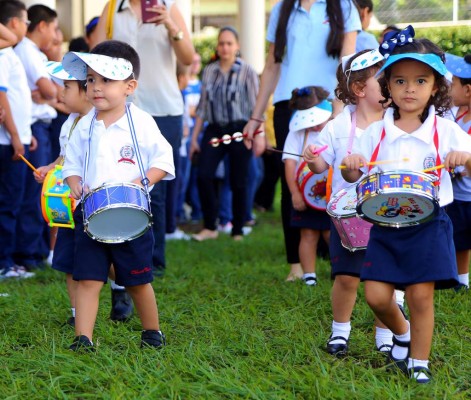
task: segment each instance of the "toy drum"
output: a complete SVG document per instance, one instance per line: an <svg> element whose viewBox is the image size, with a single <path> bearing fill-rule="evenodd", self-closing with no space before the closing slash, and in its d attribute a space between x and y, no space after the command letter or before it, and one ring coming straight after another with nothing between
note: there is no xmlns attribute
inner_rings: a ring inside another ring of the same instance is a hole
<svg viewBox="0 0 471 400"><path fill-rule="evenodd" d="M296 175L296 180L304 199L305 203L310 207L318 210L325 211L327 206L326 195L326 190L328 171L320 174L314 174L309 168L306 162L304 160L299 166Z"/></svg>
<svg viewBox="0 0 471 400"><path fill-rule="evenodd" d="M366 249L369 239L370 231L372 224L358 217L356 210L357 202L356 183L346 188L341 190L332 197L327 206L327 213L330 215L340 237L342 246L352 252Z"/></svg>
<svg viewBox="0 0 471 400"><path fill-rule="evenodd" d="M433 218L439 211L438 194L438 189L435 185L436 178L428 174L412 171L390 171L370 175L361 180L357 186L357 194L358 198L357 211L360 217L377 225L399 228L423 223Z"/></svg>
<svg viewBox="0 0 471 400"><path fill-rule="evenodd" d="M41 199L41 208L43 217L50 227L61 227L74 228L73 213L75 209L75 201L70 195L70 189L66 183L65 184L62 178L62 165L56 165L55 168L50 170L45 177L42 188Z"/></svg>
<svg viewBox="0 0 471 400"><path fill-rule="evenodd" d="M83 203L84 228L86 233L93 239L105 243L120 243L132 240L144 234L150 227L152 223L151 218L150 205L148 195L144 188L132 183L121 183L119 184L106 184L89 192L85 197Z"/></svg>

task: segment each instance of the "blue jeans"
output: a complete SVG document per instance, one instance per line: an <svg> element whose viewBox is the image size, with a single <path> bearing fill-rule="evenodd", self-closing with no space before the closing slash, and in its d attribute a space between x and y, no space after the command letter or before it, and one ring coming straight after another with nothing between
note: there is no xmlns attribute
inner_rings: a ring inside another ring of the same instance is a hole
<svg viewBox="0 0 471 400"><path fill-rule="evenodd" d="M256 219L252 213L254 203L255 195L257 190L260 185L263 178L263 162L261 157L255 157L253 154L249 166L247 188L247 204L245 220L246 222Z"/></svg>
<svg viewBox="0 0 471 400"><path fill-rule="evenodd" d="M17 235L15 254L15 261L20 265L24 265L34 269L49 253L49 245L45 241L44 230L48 229L41 212L40 199L42 186L35 181L32 171L28 171L23 182L25 190L17 225L16 235ZM32 132L38 143L38 149L29 153L29 160L33 166L37 167L46 165L51 162L50 123L46 123L41 121L37 121L32 126Z"/></svg>
<svg viewBox="0 0 471 400"><path fill-rule="evenodd" d="M15 248L16 236L16 228L18 217L21 211L21 206L24 194L24 185L25 177L28 172L26 164L22 160L16 161L12 161L13 151L12 145L0 145L0 269L6 268L7 269L14 265L13 254ZM25 157L29 158L29 146L25 145Z"/></svg>
<svg viewBox="0 0 471 400"><path fill-rule="evenodd" d="M176 203L177 187L174 179L173 181L162 181L155 185L151 192L151 209L153 217L153 231L155 240L153 254L153 263L154 267L165 268L165 234L169 229L172 225L176 227ZM182 116L169 116L159 117L153 116L162 134L172 146L175 166L175 170L178 171L179 155L179 149L183 132Z"/></svg>
<svg viewBox="0 0 471 400"><path fill-rule="evenodd" d="M224 225L232 221L233 217L232 210L232 192L230 182L230 172L229 170L230 164L228 155L226 155L223 161L224 163L224 176L221 183L219 190L219 224Z"/></svg>

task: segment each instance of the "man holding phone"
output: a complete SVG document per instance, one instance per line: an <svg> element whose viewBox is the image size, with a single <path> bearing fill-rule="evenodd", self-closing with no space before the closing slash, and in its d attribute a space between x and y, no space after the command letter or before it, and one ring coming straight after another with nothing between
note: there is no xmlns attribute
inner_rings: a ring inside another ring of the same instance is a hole
<svg viewBox="0 0 471 400"><path fill-rule="evenodd" d="M104 8L96 29L99 41L110 39L126 42L136 49L141 61L141 70L138 88L133 99L135 104L153 116L162 133L172 146L175 166L178 170L179 152L183 129L182 123L183 103L176 76L176 67L177 61L185 65L191 65L193 58L194 50L189 33L183 18L174 0L111 0ZM176 228L176 210L177 180L169 182L161 182L155 186L151 193L151 204L154 221L153 228L155 239L153 262L156 276L163 275L165 268L165 233L173 233Z"/></svg>

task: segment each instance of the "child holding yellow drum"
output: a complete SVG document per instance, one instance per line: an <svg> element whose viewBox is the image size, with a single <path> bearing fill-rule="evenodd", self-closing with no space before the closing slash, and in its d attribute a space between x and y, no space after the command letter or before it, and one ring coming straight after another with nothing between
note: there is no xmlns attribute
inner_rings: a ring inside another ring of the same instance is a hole
<svg viewBox="0 0 471 400"><path fill-rule="evenodd" d="M66 72L60 62L47 62L47 68L49 73L54 81L64 87L63 96L63 102L70 109L71 113L62 127L59 139L60 143L60 155L53 163L38 168L34 178L40 183L44 182L41 199L43 215L51 227L59 226L52 265L57 270L66 273L67 288L71 305L72 315L68 320L69 324L73 325L75 316L75 292L77 283L72 279L74 246L74 226L72 214L75 202L70 196L70 189L63 181L61 172L67 144L79 119L90 111L93 107L86 97L86 90L84 82L77 80Z"/></svg>

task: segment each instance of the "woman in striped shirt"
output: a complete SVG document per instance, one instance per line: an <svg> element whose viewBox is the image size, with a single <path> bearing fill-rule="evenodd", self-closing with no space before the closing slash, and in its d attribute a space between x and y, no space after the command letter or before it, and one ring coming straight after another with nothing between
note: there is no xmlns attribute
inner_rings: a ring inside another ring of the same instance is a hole
<svg viewBox="0 0 471 400"><path fill-rule="evenodd" d="M228 145L222 144L214 148L209 142L212 138L220 138L224 135L242 131L250 117L256 100L259 86L259 80L255 70L239 58L239 44L237 31L230 27L224 27L219 31L216 53L217 59L203 70L201 98L197 110L197 116L193 132L190 153L191 158L196 153L200 153L198 157L198 185L204 220L204 227L202 231L192 237L198 241L209 239L216 239L218 235L217 226L218 207L214 181L216 169L220 161L228 154L230 162L230 181L233 197L233 226L232 235L235 240L242 240L242 230L246 208L246 178L252 153L242 142L233 141ZM198 137L206 121L208 123L203 136L201 147L198 143Z"/></svg>

